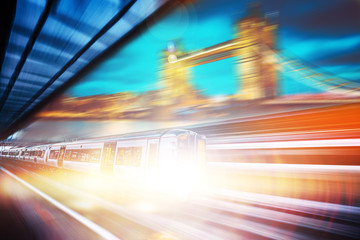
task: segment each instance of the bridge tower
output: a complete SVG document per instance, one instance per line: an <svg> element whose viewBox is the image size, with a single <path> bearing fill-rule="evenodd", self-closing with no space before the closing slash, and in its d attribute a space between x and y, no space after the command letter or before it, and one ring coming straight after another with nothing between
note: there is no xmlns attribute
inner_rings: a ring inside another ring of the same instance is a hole
<svg viewBox="0 0 360 240"><path fill-rule="evenodd" d="M242 87L238 93L239 99L249 100L269 98L274 98L277 94L277 77L275 59L270 50L275 47L275 30L277 29L277 25L268 22L260 15L261 13L259 4L253 4L249 9L249 15L238 22L238 31L236 41L238 42L237 57L237 67L240 75L239 80Z"/></svg>
<svg viewBox="0 0 360 240"><path fill-rule="evenodd" d="M161 73L161 82L163 86L162 96L164 100L166 100L167 104L171 103L176 104L181 104L189 101L192 97L193 89L189 82L190 78L190 70L186 63L182 62L178 62L178 57L185 54L180 50L177 42L173 41L169 41L167 48L163 53L162 61L163 61Z"/></svg>

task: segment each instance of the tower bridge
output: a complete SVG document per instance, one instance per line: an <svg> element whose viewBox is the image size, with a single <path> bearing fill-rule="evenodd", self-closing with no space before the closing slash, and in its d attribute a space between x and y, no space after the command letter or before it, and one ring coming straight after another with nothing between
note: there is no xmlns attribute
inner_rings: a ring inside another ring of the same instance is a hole
<svg viewBox="0 0 360 240"><path fill-rule="evenodd" d="M356 97L360 96L360 83L321 72L298 59L292 58L286 56L276 49L276 33L277 25L266 21L265 18L260 16L259 11L252 10L250 15L240 20L236 25L238 31L233 39L209 47L194 51L185 52L175 42L170 41L167 49L163 52L161 81L164 85L165 99L173 99L178 102L184 102L184 99L191 99L195 90L190 82L191 74L191 68L201 65L229 58L235 58L235 65L237 76L237 81L238 89L234 99L243 100L272 99L278 97L279 87L279 83L278 73L288 73L295 74L294 80L299 81L304 84L319 89L323 92L339 94L344 95L344 97Z"/></svg>
<svg viewBox="0 0 360 240"><path fill-rule="evenodd" d="M205 48L197 51L185 52L178 48L174 42L170 42L168 49L164 52L162 76L162 80L165 86L165 90L169 99L177 99L185 96L192 92L192 88L189 82L190 70L192 67L233 57L236 57L236 70L238 74L238 90L235 98L243 100L249 100L267 98L272 98L277 95L276 70L275 63L272 57L267 55L270 54L263 50L263 43L274 49L274 41L276 25L268 23L256 13L253 13L237 23L238 32L234 39Z"/></svg>

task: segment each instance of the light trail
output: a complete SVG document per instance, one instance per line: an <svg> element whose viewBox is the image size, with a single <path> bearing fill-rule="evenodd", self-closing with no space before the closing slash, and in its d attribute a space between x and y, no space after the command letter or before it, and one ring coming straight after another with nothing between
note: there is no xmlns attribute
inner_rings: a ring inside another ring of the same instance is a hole
<svg viewBox="0 0 360 240"><path fill-rule="evenodd" d="M211 162L207 163L207 167L218 169L222 169L228 171L242 171L246 170L259 171L271 171L291 173L302 173L300 172L307 173L345 173L349 174L354 173L360 174L360 166L356 165L331 165L309 164L292 164L270 163L243 163L221 162Z"/></svg>
<svg viewBox="0 0 360 240"><path fill-rule="evenodd" d="M259 130L249 131L234 132L223 134L224 133L215 134L211 134L211 138L207 141L214 144L217 142L220 142L225 139L228 143L233 142L249 142L250 138L257 142L265 142L261 140L280 141L285 139L288 140L295 140L304 139L309 140L313 139L318 141L320 136L323 139L330 138L334 138L336 135L345 137L350 135L355 136L360 135L360 128L353 128L351 129L347 129L323 130L302 131L290 132L265 133L259 133Z"/></svg>
<svg viewBox="0 0 360 240"><path fill-rule="evenodd" d="M259 206L275 207L279 209L287 210L305 213L315 215L326 217L332 217L336 216L336 218L344 220L353 222L360 223L360 207L350 206L340 204L323 202L285 197L265 194L248 192L228 190L222 189L215 189L210 193L209 191L208 196L211 198L219 198L232 201L239 202L243 202L247 203L261 205Z"/></svg>
<svg viewBox="0 0 360 240"><path fill-rule="evenodd" d="M239 44L235 42L230 42L230 43L214 48L213 48L209 50L204 51L200 50L197 52L189 56L184 57L180 58L177 60L172 63L174 63L184 61L190 59L195 58L199 56L204 55L209 53L219 51L217 50L222 50L227 48L232 48L228 50L229 51L233 50L232 47L233 47Z"/></svg>
<svg viewBox="0 0 360 240"><path fill-rule="evenodd" d="M58 191L65 192L67 197L73 200L82 199L86 202L90 201L93 205L109 211L155 231L165 236L174 237L169 239L207 239L212 240L229 239L257 239L263 237L270 237L274 239L311 239L323 232L339 236L349 237L358 239L357 227L354 223L359 223L360 215L360 208L351 206L285 197L231 190L209 188L199 195L195 195L188 199L179 200L168 198L162 202L153 201L147 202L147 197L139 195L141 202L154 205L153 211L143 210L133 207L135 205L123 206L99 196L91 194L72 185L63 184L33 172L22 169L27 173L47 184ZM138 195L135 189L130 188L121 193ZM298 227L310 232L295 231L293 227ZM317 168L322 167L335 169L339 166L317 166ZM345 171L350 171L349 166L340 166ZM248 238L247 233L255 235ZM340 238L327 238L331 240Z"/></svg>
<svg viewBox="0 0 360 240"><path fill-rule="evenodd" d="M355 232L356 228L347 226L347 225L339 223L333 223L330 229L327 221L316 219L306 216L302 216L274 210L246 205L239 204L215 199L205 198L200 198L197 203L201 206L205 206L218 209L224 211L263 219L267 220L280 222L294 225L317 230L323 230L324 228L328 228L328 231L334 233L339 234L348 235L352 236L351 232ZM265 232L264 236L269 236L270 233L275 233L280 231L275 228L268 232ZM282 230L281 229L282 237L289 235L288 231ZM255 222L251 222L247 225L253 225ZM278 235L276 239L281 239L281 234L280 237Z"/></svg>
<svg viewBox="0 0 360 240"><path fill-rule="evenodd" d="M300 234L283 229L278 227L274 227L264 224L249 220L239 218L225 215L226 214L215 213L211 212L207 212L206 215L195 215L192 213L191 215L205 222L211 222L220 225L233 228L237 230L245 231L254 234L271 239L281 240L296 239L300 239L302 240L309 239L304 236ZM238 237L234 239L245 239L247 238L242 238L238 236ZM214 208L212 205L211 207L213 210Z"/></svg>
<svg viewBox="0 0 360 240"><path fill-rule="evenodd" d="M272 149L295 148L306 148L329 147L349 147L360 146L360 138L355 138L353 139L332 139L320 140L298 141L283 141L265 142L235 143L227 144L229 143L217 144L212 144L207 146L207 149L211 150L212 149Z"/></svg>
<svg viewBox="0 0 360 240"><path fill-rule="evenodd" d="M73 188L66 185L42 176L33 172L27 171L26 169L20 168L24 171L31 175L42 179L44 182L51 183L51 186L55 186L68 194L72 194L75 198L78 197L84 198L88 201L91 201L97 204L103 208L108 210L134 222L160 233L163 233L170 236L185 236L185 239L194 240L202 239L213 240L221 240L224 238L220 237L214 236L206 231L202 230L181 222L169 219L169 218L148 212L131 209L112 202L102 198L78 189ZM125 194L132 194L137 195L138 193L133 189L129 189ZM177 201L171 198L170 201L172 200Z"/></svg>
<svg viewBox="0 0 360 240"><path fill-rule="evenodd" d="M93 231L103 238L109 240L119 240L121 239L117 237L105 229L93 222L76 212L62 204L45 193L36 188L4 168L0 166L0 169L8 175L28 188L61 210L78 221L83 224L91 230Z"/></svg>

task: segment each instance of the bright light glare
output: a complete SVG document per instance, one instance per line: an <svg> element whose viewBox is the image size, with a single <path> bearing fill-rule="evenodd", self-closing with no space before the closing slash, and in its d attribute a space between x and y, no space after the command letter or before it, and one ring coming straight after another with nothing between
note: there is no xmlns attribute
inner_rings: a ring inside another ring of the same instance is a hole
<svg viewBox="0 0 360 240"><path fill-rule="evenodd" d="M77 209L87 210L95 208L93 204L87 200L85 201L73 201L70 203L72 207L73 207Z"/></svg>
<svg viewBox="0 0 360 240"><path fill-rule="evenodd" d="M76 178L77 184L77 185L85 189L92 190L102 189L104 187L103 182L102 182L100 177L90 176L86 176L88 177L84 177L77 179Z"/></svg>
<svg viewBox="0 0 360 240"><path fill-rule="evenodd" d="M153 204L146 202L140 202L142 203L138 203L133 206L134 208L134 209L144 212L153 212L157 209L156 208Z"/></svg>
<svg viewBox="0 0 360 240"><path fill-rule="evenodd" d="M187 197L191 194L200 192L205 188L204 173L200 169L196 168L182 168L178 167L176 168L175 167L167 169L169 171L163 172L156 177L150 179L146 182L146 186L147 190L152 191L158 191L176 196L182 198Z"/></svg>

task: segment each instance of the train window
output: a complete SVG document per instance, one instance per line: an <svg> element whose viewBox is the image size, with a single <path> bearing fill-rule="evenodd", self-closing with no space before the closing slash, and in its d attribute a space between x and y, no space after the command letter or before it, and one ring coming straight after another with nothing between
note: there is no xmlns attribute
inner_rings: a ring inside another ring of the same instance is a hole
<svg viewBox="0 0 360 240"><path fill-rule="evenodd" d="M118 152L116 162L117 165L120 165L131 166L131 148L118 148Z"/></svg>
<svg viewBox="0 0 360 240"><path fill-rule="evenodd" d="M187 135L180 135L182 136L178 137L178 148L180 149L184 149L188 147L188 139Z"/></svg>
<svg viewBox="0 0 360 240"><path fill-rule="evenodd" d="M190 141L191 137L189 138L178 138L178 160L180 165L184 165L188 164L191 159L189 159L189 151Z"/></svg>
<svg viewBox="0 0 360 240"><path fill-rule="evenodd" d="M60 151L58 150L56 150L54 154L56 160L57 159L58 159Z"/></svg>
<svg viewBox="0 0 360 240"><path fill-rule="evenodd" d="M71 153L71 161L78 161L78 151L76 150L72 150Z"/></svg>
<svg viewBox="0 0 360 240"><path fill-rule="evenodd" d="M116 148L116 142L108 142L104 143L104 144L102 156L102 166L100 166L104 169L106 168L110 169L114 163L115 152Z"/></svg>
<svg viewBox="0 0 360 240"><path fill-rule="evenodd" d="M125 147L127 148L121 147L123 148L118 148L118 150L116 162L117 165L130 166L141 166L142 148L143 147Z"/></svg>
<svg viewBox="0 0 360 240"><path fill-rule="evenodd" d="M50 152L49 159L57 159L59 154L59 150L51 150Z"/></svg>
<svg viewBox="0 0 360 240"><path fill-rule="evenodd" d="M133 147L132 150L132 162L134 166L139 166L141 165L141 161L142 149L141 147Z"/></svg>
<svg viewBox="0 0 360 240"><path fill-rule="evenodd" d="M157 163L157 145L159 144L155 143L151 143L153 144L149 144L149 152L148 167L156 167Z"/></svg>
<svg viewBox="0 0 360 240"><path fill-rule="evenodd" d="M88 152L88 162L97 163L98 163L100 159L101 149L89 149Z"/></svg>
<svg viewBox="0 0 360 240"><path fill-rule="evenodd" d="M71 159L71 151L70 150L66 150L64 158L65 161L70 161Z"/></svg>
<svg viewBox="0 0 360 240"><path fill-rule="evenodd" d="M119 148L117 149L117 153L116 164L119 165L124 165L125 159L125 148Z"/></svg>
<svg viewBox="0 0 360 240"><path fill-rule="evenodd" d="M89 157L88 153L87 155L87 150L84 149L80 151L78 155L79 155L78 157L78 161L83 162L87 162Z"/></svg>
<svg viewBox="0 0 360 240"><path fill-rule="evenodd" d="M71 155L71 159L72 161L89 162L94 163L98 163L100 158L101 149L84 149L80 150L73 150ZM66 158L66 155L65 156Z"/></svg>

